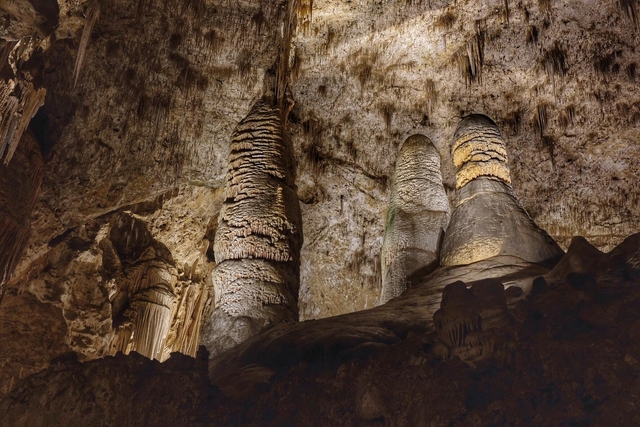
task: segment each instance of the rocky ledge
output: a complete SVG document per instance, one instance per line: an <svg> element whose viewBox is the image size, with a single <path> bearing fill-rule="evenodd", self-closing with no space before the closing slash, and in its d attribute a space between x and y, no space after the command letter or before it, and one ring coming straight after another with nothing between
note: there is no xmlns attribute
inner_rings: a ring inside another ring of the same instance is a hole
<svg viewBox="0 0 640 427"><path fill-rule="evenodd" d="M196 359L175 353L163 364L132 353L81 363L72 357L55 359L51 367L22 381L0 404L3 426L71 425L75 426L192 425L295 426L416 426L557 425L576 426L631 426L640 424L637 397L640 381L640 234L631 236L609 253L602 253L581 238L574 238L568 252L550 272L536 278L526 299L515 286L503 291L496 280L456 282L445 287L442 302L431 323L424 307L425 287L418 285L388 303L373 309L317 321L276 325L208 363L203 347Z"/></svg>

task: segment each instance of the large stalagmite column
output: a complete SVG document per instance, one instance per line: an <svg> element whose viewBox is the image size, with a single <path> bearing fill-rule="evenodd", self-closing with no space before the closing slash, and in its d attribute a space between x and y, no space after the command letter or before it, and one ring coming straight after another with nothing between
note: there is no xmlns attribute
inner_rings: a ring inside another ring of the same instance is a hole
<svg viewBox="0 0 640 427"><path fill-rule="evenodd" d="M292 149L284 134L282 113L270 92L255 104L248 115L238 125L232 137L225 187L225 202L220 212L214 246L216 265L213 275L215 298L215 308L203 339L212 357L254 335L267 325L277 322L298 320L299 258L302 236L301 216L298 198L294 189L294 170Z"/></svg>
<svg viewBox="0 0 640 427"><path fill-rule="evenodd" d="M456 179L458 192L454 209L443 244L441 262L442 266L452 266L469 264L499 255L510 256L532 263L541 263L556 259L564 253L551 237L536 225L517 200L511 186L505 143L496 124L485 115L472 115L463 119L455 132L452 152L455 165L458 169Z"/></svg>
<svg viewBox="0 0 640 427"><path fill-rule="evenodd" d="M449 219L449 202L443 185L440 167L440 156L430 140L424 135L413 135L406 140L400 149L396 163L387 218L381 259L382 267L382 290L380 298L381 304L401 294L411 284L411 276L420 273L427 273L437 267L440 244Z"/></svg>

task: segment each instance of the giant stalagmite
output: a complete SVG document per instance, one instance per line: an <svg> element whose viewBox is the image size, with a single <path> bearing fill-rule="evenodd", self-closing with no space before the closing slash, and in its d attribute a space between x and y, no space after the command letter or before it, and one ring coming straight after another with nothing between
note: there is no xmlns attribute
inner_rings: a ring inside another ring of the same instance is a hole
<svg viewBox="0 0 640 427"><path fill-rule="evenodd" d="M232 137L225 187L225 201L220 212L214 246L216 266L213 275L215 298L215 309L209 321L203 339L212 357L254 335L267 325L278 322L298 320L299 258L302 236L301 216L298 198L295 191L293 157L289 141L285 136L283 127L284 115L274 100L270 91L252 107L249 113L237 126Z"/></svg>
<svg viewBox="0 0 640 427"><path fill-rule="evenodd" d="M384 303L402 293L412 283L412 276L428 273L438 266L439 249L449 218L449 203L444 188L440 168L440 155L429 139L422 135L412 135L404 142L398 154L386 223L381 259L382 267L382 288L380 303Z"/></svg>
<svg viewBox="0 0 640 427"><path fill-rule="evenodd" d="M548 234L537 226L519 203L510 184L510 178L505 143L496 124L486 116L474 114L463 119L455 132L452 153L457 172L456 176L457 194L454 209L443 244L441 262L442 266L456 266L470 264L497 256L508 256L520 261L535 263L543 263L556 260L564 253Z"/></svg>

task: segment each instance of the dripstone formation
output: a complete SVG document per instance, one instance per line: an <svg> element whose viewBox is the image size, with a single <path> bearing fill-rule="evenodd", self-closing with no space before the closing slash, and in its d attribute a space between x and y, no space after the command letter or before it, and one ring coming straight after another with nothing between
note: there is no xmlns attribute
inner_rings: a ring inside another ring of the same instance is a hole
<svg viewBox="0 0 640 427"><path fill-rule="evenodd" d="M454 209L443 244L441 262L442 266L454 266L470 264L496 256L510 256L526 262L537 263L556 260L564 253L546 232L538 227L518 202L511 186L505 144L497 126L492 120L483 115L472 115L463 119L456 130L452 150L454 162L458 170L456 176L457 195Z"/></svg>
<svg viewBox="0 0 640 427"><path fill-rule="evenodd" d="M513 320L509 313L503 284L497 280L488 279L474 283L469 289L464 282L455 282L445 287L442 296L441 308L434 314L433 319L438 333L439 341L434 347L434 352L445 358L457 357L462 360L475 361L488 357L497 357L504 361L510 357L509 347L510 343L509 328Z"/></svg>
<svg viewBox="0 0 640 427"><path fill-rule="evenodd" d="M135 351L151 359L165 360L169 354L164 354L165 346L176 304L175 286L177 279L170 252L160 243L154 240L143 222L129 214L121 213L112 218L109 239L102 242L102 248L109 270L114 271L124 270L122 276L117 278L119 285L113 299L114 321L115 325L114 351L121 351L127 354L131 351ZM121 269L112 264L120 263ZM111 245L116 250L109 250Z"/></svg>
<svg viewBox="0 0 640 427"><path fill-rule="evenodd" d="M203 339L212 357L258 333L264 326L283 321L294 322L298 320L299 256L302 239L301 213L294 185L294 163L290 146L284 134L282 112L269 92L255 104L249 113L237 126L232 137L225 187L225 200L219 215L214 247L216 266L213 275L215 298L215 308Z"/></svg>
<svg viewBox="0 0 640 427"><path fill-rule="evenodd" d="M384 303L402 293L411 283L413 273L425 274L439 266L439 248L450 216L448 199L443 186L440 165L440 156L433 144L425 135L412 135L405 141L399 152L396 164L381 256L382 270L382 287L380 303Z"/></svg>

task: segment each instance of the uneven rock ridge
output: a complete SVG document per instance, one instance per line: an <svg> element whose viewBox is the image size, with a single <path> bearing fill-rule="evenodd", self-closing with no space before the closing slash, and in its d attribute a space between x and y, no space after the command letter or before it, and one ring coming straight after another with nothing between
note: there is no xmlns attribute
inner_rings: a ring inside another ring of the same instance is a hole
<svg viewBox="0 0 640 427"><path fill-rule="evenodd" d="M636 307L640 292L640 234L636 234L606 255L577 237L557 267L540 279L528 299L518 301L501 283L486 281L448 286L435 330L426 328L420 285L376 309L292 325L279 325L233 349L212 377L219 387L209 385L205 353L194 359L176 354L163 364L134 355L110 357L86 363L62 359L55 361L53 367L23 381L0 405L6 426L72 425L89 427L102 423L126 426L142 424L187 426L201 424L263 426L299 425L446 426L612 425L630 427L640 423L634 392L640 387L640 313Z"/></svg>

